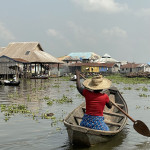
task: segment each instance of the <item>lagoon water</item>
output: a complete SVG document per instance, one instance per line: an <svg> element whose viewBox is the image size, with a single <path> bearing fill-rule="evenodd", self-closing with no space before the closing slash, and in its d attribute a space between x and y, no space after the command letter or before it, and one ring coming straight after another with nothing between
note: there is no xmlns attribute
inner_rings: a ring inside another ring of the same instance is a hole
<svg viewBox="0 0 150 150"><path fill-rule="evenodd" d="M33 111L29 114L16 113L7 117L6 112L0 112L0 150L100 150L150 150L150 138L142 136L135 131L133 127L133 123L128 118L128 123L121 133L116 136L110 141L106 143L102 143L88 148L82 147L77 147L70 144L69 141L66 129L62 121L70 112L84 101L84 100L79 94L75 86L75 82L70 81L66 81L62 79L52 78L53 79L41 80L29 80L21 81L21 85L17 87L5 86L0 86L0 104L4 104L9 105L16 104L25 105L29 108L26 109ZM131 85L120 83L122 84L114 84L119 90L126 101L128 107L129 115L136 120L141 120L150 128L150 88L150 84L139 84ZM63 102L56 101L64 96L72 99L72 102L67 103ZM53 119L43 119L42 114L54 113ZM47 104L50 99L53 100L53 104L49 105ZM143 91L141 87L146 87L149 91ZM139 94L144 94L147 96L140 97ZM130 90L127 88L130 87Z"/></svg>

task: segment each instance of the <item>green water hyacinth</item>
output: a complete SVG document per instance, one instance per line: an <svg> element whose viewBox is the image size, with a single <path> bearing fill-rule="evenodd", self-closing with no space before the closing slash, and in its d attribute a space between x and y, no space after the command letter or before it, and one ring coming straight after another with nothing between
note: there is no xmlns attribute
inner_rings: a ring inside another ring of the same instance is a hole
<svg viewBox="0 0 150 150"><path fill-rule="evenodd" d="M150 83L150 79L142 77L129 78L122 75L120 74L116 74L118 75L109 75L105 77L107 78L113 82L113 83L117 83L118 85L118 83L131 84L149 84Z"/></svg>

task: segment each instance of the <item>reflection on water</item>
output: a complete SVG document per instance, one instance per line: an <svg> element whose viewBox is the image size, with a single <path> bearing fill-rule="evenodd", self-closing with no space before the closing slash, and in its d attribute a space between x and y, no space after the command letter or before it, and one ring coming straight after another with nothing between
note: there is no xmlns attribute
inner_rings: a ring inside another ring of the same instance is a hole
<svg viewBox="0 0 150 150"><path fill-rule="evenodd" d="M22 80L20 86L15 87L7 86L0 86L0 104L12 105L13 104L21 104L26 106L32 111L31 115L17 113L11 116L9 120L7 121L4 120L5 116L5 112L0 112L0 149L3 150L9 149L14 150L24 150L28 149L37 150L95 150L120 150L133 149L131 150L140 149L150 149L150 141L148 138L141 135L136 132L133 127L133 123L128 119L128 124L122 132L112 138L109 142L105 143L101 143L94 146L88 148L82 147L77 147L70 145L66 129L62 121L70 112L84 101L84 100L79 94L75 87L75 82L67 81L62 80L64 79L54 79L40 80ZM150 122L149 117L150 109L149 97L139 97L139 94L148 94L150 86L148 85L143 85L139 84L135 86L133 84L132 90L125 90L124 86L125 88L132 85L117 84L118 89L123 93L122 95L126 101L129 109L129 114L136 120L142 120L150 128ZM59 103L56 99L61 99L64 95L67 97L72 98L73 102L68 102ZM54 119L45 119L41 118L41 114L54 113ZM135 88L143 87L144 86L149 89L148 91L136 90ZM48 106L47 102L50 100L53 100L53 104Z"/></svg>
<svg viewBox="0 0 150 150"><path fill-rule="evenodd" d="M145 150L149 150L150 148L150 137L147 137L147 141L146 141L136 144L136 146L135 150L142 150L140 149Z"/></svg>

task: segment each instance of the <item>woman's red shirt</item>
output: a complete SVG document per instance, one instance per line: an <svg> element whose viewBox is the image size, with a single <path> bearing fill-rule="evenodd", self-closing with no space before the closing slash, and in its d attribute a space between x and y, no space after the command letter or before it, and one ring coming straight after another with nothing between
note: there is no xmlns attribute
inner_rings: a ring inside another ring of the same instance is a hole
<svg viewBox="0 0 150 150"><path fill-rule="evenodd" d="M84 89L83 92L83 96L85 97L86 103L86 114L96 116L103 116L103 111L106 104L107 103L109 102L109 98L107 94L99 93L92 92L86 89Z"/></svg>

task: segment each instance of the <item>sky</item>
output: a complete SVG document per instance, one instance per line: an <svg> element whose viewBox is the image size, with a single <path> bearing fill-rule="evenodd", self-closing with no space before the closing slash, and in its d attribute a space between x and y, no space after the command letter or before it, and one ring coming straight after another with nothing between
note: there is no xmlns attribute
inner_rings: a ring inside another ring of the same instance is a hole
<svg viewBox="0 0 150 150"><path fill-rule="evenodd" d="M72 52L93 52L101 56L107 53L113 58L119 61L124 61L140 63L145 63L150 62L150 0L0 0L0 47L6 47L11 42L39 42L44 51L55 57L59 57L67 55Z"/></svg>

